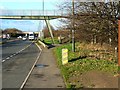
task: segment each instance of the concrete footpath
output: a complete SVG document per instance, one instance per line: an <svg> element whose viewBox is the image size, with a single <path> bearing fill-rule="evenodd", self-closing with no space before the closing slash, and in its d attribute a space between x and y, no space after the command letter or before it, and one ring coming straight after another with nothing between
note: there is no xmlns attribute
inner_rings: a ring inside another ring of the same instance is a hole
<svg viewBox="0 0 120 90"><path fill-rule="evenodd" d="M53 55L52 48L46 49L48 48L42 48L42 52L40 57L36 65L35 66L35 67L32 72L25 86L23 87L26 88L65 88L65 85L62 77L60 73L60 70L58 69L56 61Z"/></svg>

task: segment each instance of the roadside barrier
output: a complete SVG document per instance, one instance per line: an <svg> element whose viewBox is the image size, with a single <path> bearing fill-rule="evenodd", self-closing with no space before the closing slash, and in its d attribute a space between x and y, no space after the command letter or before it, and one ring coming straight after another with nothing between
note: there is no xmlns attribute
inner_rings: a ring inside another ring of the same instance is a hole
<svg viewBox="0 0 120 90"><path fill-rule="evenodd" d="M38 42L42 45L43 45L44 48L47 47L43 42L39 40Z"/></svg>

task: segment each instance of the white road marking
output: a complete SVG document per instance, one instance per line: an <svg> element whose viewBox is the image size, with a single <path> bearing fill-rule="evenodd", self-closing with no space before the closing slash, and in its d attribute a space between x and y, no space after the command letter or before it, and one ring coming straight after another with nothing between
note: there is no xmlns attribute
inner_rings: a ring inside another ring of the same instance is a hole
<svg viewBox="0 0 120 90"><path fill-rule="evenodd" d="M35 43L39 49L41 52L42 50L39 45Z"/></svg>
<svg viewBox="0 0 120 90"><path fill-rule="evenodd" d="M12 57L13 57L13 55L9 56Z"/></svg>
<svg viewBox="0 0 120 90"><path fill-rule="evenodd" d="M20 50L18 53L20 53L22 51Z"/></svg>
<svg viewBox="0 0 120 90"><path fill-rule="evenodd" d="M10 57L7 57L6 60L10 59Z"/></svg>
<svg viewBox="0 0 120 90"><path fill-rule="evenodd" d="M40 52L37 58L32 67L24 81L21 86L19 90L21 90L25 87L24 86L28 79L33 70L35 65L39 59L41 55L42 51L42 50L39 45L35 43L39 49L40 51Z"/></svg>
<svg viewBox="0 0 120 90"><path fill-rule="evenodd" d="M2 60L2 62L5 62L5 60Z"/></svg>
<svg viewBox="0 0 120 90"><path fill-rule="evenodd" d="M32 45L33 41L32 43L28 45L24 48L17 52L8 57L4 60L1 61L4 62L7 60L8 60L14 56L20 53Z"/></svg>
<svg viewBox="0 0 120 90"><path fill-rule="evenodd" d="M17 55L19 52L16 52Z"/></svg>
<svg viewBox="0 0 120 90"><path fill-rule="evenodd" d="M21 50L23 51L26 47Z"/></svg>

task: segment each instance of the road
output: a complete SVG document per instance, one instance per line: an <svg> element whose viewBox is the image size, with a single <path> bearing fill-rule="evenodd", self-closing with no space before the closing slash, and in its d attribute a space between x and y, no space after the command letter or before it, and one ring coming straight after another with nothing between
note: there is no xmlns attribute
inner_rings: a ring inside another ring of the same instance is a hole
<svg viewBox="0 0 120 90"><path fill-rule="evenodd" d="M22 48L23 49L28 45L32 43L29 41L17 40L12 42L7 42L7 43L2 45L2 60L8 60L9 57L11 57L11 55L14 55L19 53L21 49L22 52Z"/></svg>
<svg viewBox="0 0 120 90"><path fill-rule="evenodd" d="M2 62L3 60L2 67L3 73L2 84L3 88L20 88L20 87L22 84L25 78L29 72L33 64L37 58L40 52L38 48L35 44L30 41L26 41L18 40L17 41L11 42L8 43L3 45L2 48Z"/></svg>

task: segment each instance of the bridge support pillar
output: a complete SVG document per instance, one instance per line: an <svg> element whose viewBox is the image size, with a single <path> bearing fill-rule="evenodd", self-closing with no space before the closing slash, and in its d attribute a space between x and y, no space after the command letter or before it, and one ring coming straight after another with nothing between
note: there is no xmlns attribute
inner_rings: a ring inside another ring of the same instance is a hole
<svg viewBox="0 0 120 90"><path fill-rule="evenodd" d="M54 44L55 44L53 34L50 24L49 19L49 17L45 18L47 17L44 17L46 24L51 36L52 42Z"/></svg>

